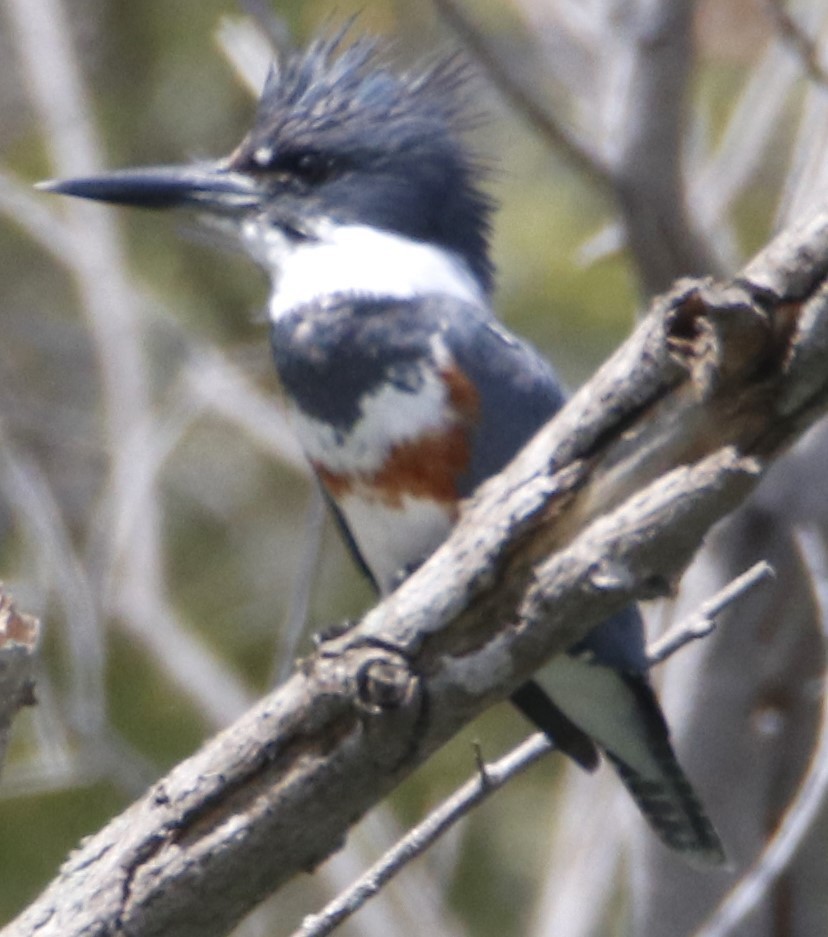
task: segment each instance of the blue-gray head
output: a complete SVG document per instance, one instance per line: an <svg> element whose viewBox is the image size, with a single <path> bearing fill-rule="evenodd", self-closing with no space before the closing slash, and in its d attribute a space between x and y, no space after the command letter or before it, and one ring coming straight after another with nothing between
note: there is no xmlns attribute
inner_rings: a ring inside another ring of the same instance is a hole
<svg viewBox="0 0 828 937"><path fill-rule="evenodd" d="M92 177L47 183L44 187L64 194L152 208L187 206L235 220L254 256L273 268L298 247L330 239L333 230L375 230L450 253L471 274L482 293L490 290L492 275L487 243L492 203L479 187L480 167L461 139L471 120L468 105L469 68L455 55L419 71L399 73L383 62L375 41L361 38L346 47L341 33L330 39L316 40L306 51L290 55L272 69L260 99L252 129L229 157L214 163L127 170Z"/></svg>

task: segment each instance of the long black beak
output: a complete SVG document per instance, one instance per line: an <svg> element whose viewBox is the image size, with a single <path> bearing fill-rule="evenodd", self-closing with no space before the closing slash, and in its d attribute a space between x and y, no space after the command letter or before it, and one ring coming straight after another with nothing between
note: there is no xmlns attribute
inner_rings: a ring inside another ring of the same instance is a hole
<svg viewBox="0 0 828 937"><path fill-rule="evenodd" d="M109 172L94 176L63 180L50 180L36 184L39 189L60 194L117 204L156 209L182 207L191 207L214 213L239 214L260 204L263 194L261 186L250 176L225 168L220 164L136 168Z"/></svg>

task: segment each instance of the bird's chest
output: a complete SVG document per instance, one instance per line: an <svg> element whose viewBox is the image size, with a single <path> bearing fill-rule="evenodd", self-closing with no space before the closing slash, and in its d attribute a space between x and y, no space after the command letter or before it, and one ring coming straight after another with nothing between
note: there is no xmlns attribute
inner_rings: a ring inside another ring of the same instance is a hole
<svg viewBox="0 0 828 937"><path fill-rule="evenodd" d="M399 572L427 556L445 537L454 522L463 479L471 458L471 430L476 417L476 394L449 355L432 336L410 334L404 338L372 322L369 327L327 319L287 322L273 328L274 354L288 400L290 416L301 445L324 487L339 509L362 556L383 591L391 589Z"/></svg>

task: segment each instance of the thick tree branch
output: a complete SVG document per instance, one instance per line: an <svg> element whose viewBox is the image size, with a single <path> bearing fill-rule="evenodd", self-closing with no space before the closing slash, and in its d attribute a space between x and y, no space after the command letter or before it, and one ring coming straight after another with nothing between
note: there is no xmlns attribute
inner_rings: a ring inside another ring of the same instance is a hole
<svg viewBox="0 0 828 937"><path fill-rule="evenodd" d="M475 775L406 834L354 883L338 895L319 912L307 916L292 937L324 937L358 911L394 877L436 842L481 803L545 755L554 750L552 743L539 732L493 764L484 763L478 749L478 769ZM689 643L706 636L715 628L717 616L740 598L774 574L768 563L758 563L709 599L696 611L647 648L647 658L650 666L660 664Z"/></svg>
<svg viewBox="0 0 828 937"><path fill-rule="evenodd" d="M144 797L73 853L54 883L3 935L152 934L222 934L263 896L336 850L352 824L468 721L518 686L547 658L582 637L588 629L635 598L668 592L709 527L751 492L768 463L828 408L828 211L778 239L729 285L687 280L659 301L632 337L499 477L487 482L466 509L454 533L424 566L347 634L325 644L280 688L156 785Z"/></svg>

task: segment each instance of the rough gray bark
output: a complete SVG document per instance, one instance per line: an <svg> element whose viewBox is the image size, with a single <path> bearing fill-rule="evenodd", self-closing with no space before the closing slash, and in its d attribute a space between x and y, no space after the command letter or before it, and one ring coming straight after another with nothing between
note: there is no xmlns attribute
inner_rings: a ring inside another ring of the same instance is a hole
<svg viewBox="0 0 828 937"><path fill-rule="evenodd" d="M72 854L58 877L24 914L3 931L4 937L87 934L222 934L263 896L337 849L353 822L475 715L519 685L546 658L572 644L592 626L636 597L667 593L709 527L748 495L769 463L828 408L828 211L778 239L730 285L686 281L660 302L630 339L501 475L482 486L450 538L423 567L349 633L326 644L282 687L149 790L148 794Z"/></svg>

